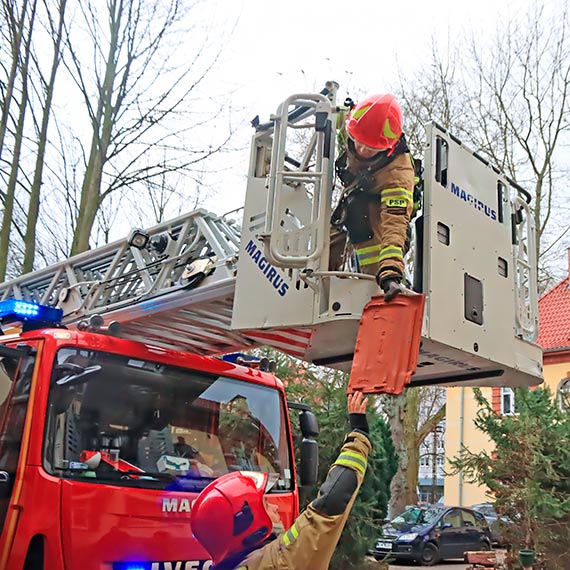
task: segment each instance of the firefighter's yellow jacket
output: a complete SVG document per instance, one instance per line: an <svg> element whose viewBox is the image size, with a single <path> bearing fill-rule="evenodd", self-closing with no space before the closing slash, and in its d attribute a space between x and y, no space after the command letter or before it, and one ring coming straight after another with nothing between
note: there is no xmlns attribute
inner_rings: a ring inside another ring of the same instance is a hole
<svg viewBox="0 0 570 570"><path fill-rule="evenodd" d="M370 239L353 244L358 261L362 272L379 276L381 280L393 276L401 277L404 273L404 264L405 244L409 225L413 210L414 172L413 163L409 153L403 153L398 155L387 165L372 174L373 182L368 194L375 195L377 199L371 199L368 203L368 212L371 235ZM349 148L347 162L348 171L356 175L367 168L367 161L360 160ZM344 192L351 192L350 185Z"/></svg>
<svg viewBox="0 0 570 570"><path fill-rule="evenodd" d="M318 496L295 521L291 528L274 540L251 553L234 568L241 570L326 570L328 566L365 474L368 457L371 447L368 437L361 432L353 431L347 437L339 455L329 472L325 481L321 487Z"/></svg>

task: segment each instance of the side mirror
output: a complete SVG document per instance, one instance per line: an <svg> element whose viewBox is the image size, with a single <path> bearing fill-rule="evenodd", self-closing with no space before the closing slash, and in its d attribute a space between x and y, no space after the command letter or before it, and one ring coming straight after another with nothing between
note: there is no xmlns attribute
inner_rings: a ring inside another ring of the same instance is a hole
<svg viewBox="0 0 570 570"><path fill-rule="evenodd" d="M303 410L299 415L299 419L301 432L304 438L309 438L309 439L318 437L319 433L319 427L317 419L315 415L312 411L308 410Z"/></svg>
<svg viewBox="0 0 570 570"><path fill-rule="evenodd" d="M56 385L66 385L73 386L85 382L85 377L101 370L103 368L99 365L94 365L86 367L71 363L64 363L55 367L55 371L59 373L65 373L60 378L56 380Z"/></svg>
<svg viewBox="0 0 570 570"><path fill-rule="evenodd" d="M299 482L301 486L311 486L316 484L318 480L318 444L314 439L304 438L301 444L300 457Z"/></svg>

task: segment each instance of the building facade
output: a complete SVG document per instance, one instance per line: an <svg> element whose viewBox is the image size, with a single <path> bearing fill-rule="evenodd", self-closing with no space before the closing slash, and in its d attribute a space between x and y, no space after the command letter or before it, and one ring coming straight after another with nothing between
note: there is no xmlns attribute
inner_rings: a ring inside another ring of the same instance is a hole
<svg viewBox="0 0 570 570"><path fill-rule="evenodd" d="M445 440L445 421L442 421L436 428L434 432L431 432L420 446L420 452L418 476L418 501L428 503L436 503L443 497L444 489Z"/></svg>

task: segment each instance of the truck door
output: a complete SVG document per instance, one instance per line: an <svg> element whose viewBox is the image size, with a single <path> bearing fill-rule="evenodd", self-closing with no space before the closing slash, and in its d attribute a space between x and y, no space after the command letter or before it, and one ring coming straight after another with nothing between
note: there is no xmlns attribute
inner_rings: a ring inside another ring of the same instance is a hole
<svg viewBox="0 0 570 570"><path fill-rule="evenodd" d="M29 427L25 430L27 413L36 358L34 349L26 351L15 348L10 355L6 346L0 346L0 567L3 567L15 533L18 514L17 504L22 486L18 477L23 471L29 436Z"/></svg>

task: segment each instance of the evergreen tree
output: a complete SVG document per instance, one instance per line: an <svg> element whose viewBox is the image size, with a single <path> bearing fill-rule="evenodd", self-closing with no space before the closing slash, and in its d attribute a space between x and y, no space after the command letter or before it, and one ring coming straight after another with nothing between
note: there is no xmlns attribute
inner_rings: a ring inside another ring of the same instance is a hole
<svg viewBox="0 0 570 570"><path fill-rule="evenodd" d="M374 543L387 512L389 497L390 481L396 470L397 460L391 439L389 427L372 400L367 413L373 450L369 458L367 473L330 566L331 570L365 568L364 557ZM313 367L270 349L262 349L261 354L275 361L277 366L276 375L285 382L288 400L309 405L317 417L320 426L319 445L319 485L323 482L329 469L339 452L349 428L347 412L347 391L348 375L338 371ZM302 490L301 509L316 497L317 487ZM293 433L298 436L298 426L292 413ZM374 563L373 567L378 570L378 564ZM301 440L295 437L296 444Z"/></svg>
<svg viewBox="0 0 570 570"><path fill-rule="evenodd" d="M512 522L505 525L505 536L515 552L523 548L533 549L539 552L546 570L561 570L570 568L570 430L570 416L567 410L561 410L548 388L539 390L519 389L515 390L516 414L511 416L503 416L495 412L479 390L474 391L480 409L474 425L489 437L493 445L492 450L473 453L465 448L461 457L452 462L455 472L461 470L467 479L485 485L496 500L495 505L497 512Z"/></svg>

